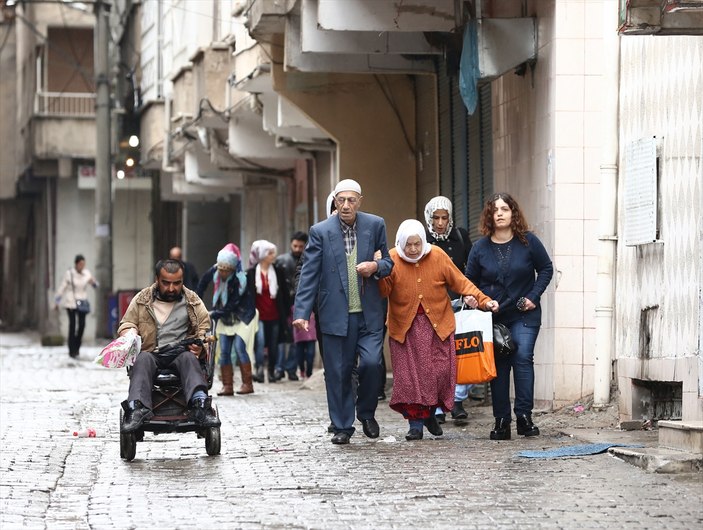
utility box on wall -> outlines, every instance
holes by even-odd
[[[478,39],[478,55],[480,79],[496,78],[528,60],[536,58],[537,52],[537,41],[535,19],[531,18],[484,18],[477,21]]]

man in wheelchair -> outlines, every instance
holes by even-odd
[[[118,328],[118,333],[121,337],[131,329],[136,329],[142,340],[142,352],[137,356],[131,371],[128,399],[121,404],[126,415],[120,429],[122,433],[136,432],[152,415],[152,386],[157,369],[169,368],[176,371],[180,378],[184,395],[188,400],[191,418],[203,428],[220,427],[220,420],[213,414],[210,399],[207,394],[208,384],[200,365],[199,358],[203,352],[202,340],[184,346],[184,339],[202,339],[210,329],[210,319],[207,309],[197,294],[183,286],[184,267],[182,262],[170,259],[159,261],[155,267],[156,282],[138,293],[132,300]]]

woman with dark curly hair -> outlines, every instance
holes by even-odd
[[[527,222],[517,202],[508,193],[497,193],[486,202],[480,221],[480,231],[485,236],[474,244],[470,253],[465,275],[485,294],[499,302],[500,310],[494,317],[494,322],[504,323],[510,330],[518,350],[509,356],[496,358],[497,377],[491,381],[491,388],[495,426],[489,437],[494,440],[506,440],[511,438],[510,373],[512,369],[515,392],[514,410],[517,421],[517,434],[527,436],[538,436],[540,431],[531,418],[534,402],[534,348],[541,324],[540,298],[546,289],[553,275],[553,266],[550,258],[542,243],[528,228]]]

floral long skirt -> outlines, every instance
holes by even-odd
[[[447,412],[453,408],[456,379],[456,356],[453,332],[444,342],[437,335],[430,321],[423,312],[415,317],[403,344],[390,337],[389,341],[393,370],[393,393],[389,406],[409,419],[423,419],[429,417],[437,406]]]

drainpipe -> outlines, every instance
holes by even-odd
[[[605,0],[603,4],[604,53],[605,61],[603,92],[605,96],[602,160],[600,167],[600,203],[598,257],[597,267],[595,360],[594,407],[601,408],[609,405],[613,354],[614,332],[613,319],[615,292],[614,269],[616,258],[617,234],[617,187],[619,146],[618,139],[620,53],[620,38],[617,32],[617,24],[618,4],[616,0]]]

